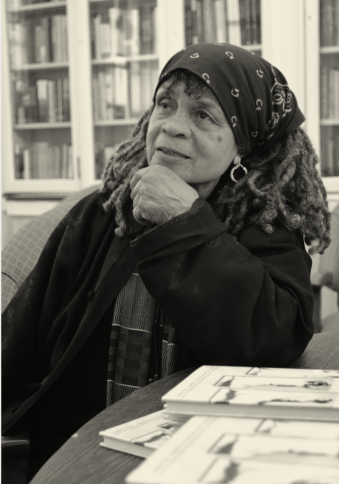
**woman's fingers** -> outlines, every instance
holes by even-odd
[[[137,171],[136,172],[133,177],[130,183],[131,190],[133,191],[133,190],[142,178],[150,169],[150,167],[146,167]]]
[[[143,217],[140,212],[140,210],[138,206],[135,206],[133,210],[133,216],[136,221],[141,225],[151,225],[153,224],[149,221],[143,218]]]
[[[138,179],[140,180],[135,184],[133,188],[132,187],[132,182],[131,183],[132,192],[131,190],[131,196],[132,200],[134,200],[138,193],[141,185],[142,179]]]

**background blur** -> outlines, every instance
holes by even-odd
[[[142,113],[149,107],[159,72],[171,55],[188,45],[200,42],[227,42],[240,45],[264,57],[284,73],[306,117],[305,128],[312,140],[321,160],[320,166],[331,209],[339,202],[339,0],[21,0],[1,0],[2,95],[2,242],[3,246],[28,221],[53,207],[66,196],[99,182],[103,167],[121,141],[126,138]],[[337,295],[327,288],[321,316],[333,311]],[[319,259],[315,258],[313,271],[317,269]]]

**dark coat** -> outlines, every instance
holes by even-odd
[[[142,227],[135,222],[130,210],[128,216],[133,229],[132,235],[120,238],[115,235],[115,223],[113,215],[105,212],[100,202],[101,195],[94,193],[81,200],[69,213],[51,235],[35,267],[3,314],[3,399],[8,406],[3,416],[3,430],[9,429],[45,392],[62,374],[101,320],[131,273],[136,267],[147,289],[159,303],[172,326],[178,329],[184,348],[202,364],[273,366],[289,366],[302,354],[313,334],[312,316],[313,300],[310,278],[311,259],[305,250],[302,237],[278,224],[273,234],[269,235],[252,226],[243,231],[238,241],[226,233],[224,224],[218,220],[208,203],[200,199],[196,201],[190,211],[139,235]],[[193,361],[187,357],[186,365]]]

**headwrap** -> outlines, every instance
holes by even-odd
[[[242,156],[249,154],[253,149],[277,140],[285,133],[293,131],[303,123],[305,118],[298,106],[295,95],[290,89],[283,74],[260,56],[243,48],[226,43],[203,43],[189,46],[176,54],[168,61],[161,73],[155,93],[164,80],[175,70],[180,69],[190,72],[202,79],[213,92],[217,98],[233,131],[239,151]]]

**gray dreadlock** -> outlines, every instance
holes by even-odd
[[[227,232],[236,238],[248,224],[258,224],[266,234],[274,232],[274,221],[280,221],[291,231],[299,231],[303,236],[307,245],[311,246],[309,253],[323,252],[330,243],[330,217],[325,189],[316,165],[319,161],[311,142],[302,128],[298,128],[293,132],[285,135],[278,141],[243,158],[242,162],[249,172],[231,187],[226,187],[212,196],[211,205],[225,223]],[[143,114],[130,138],[122,142],[106,166],[102,176],[101,192],[108,194],[108,198],[103,204],[105,211],[114,211],[117,225],[116,234],[121,237],[129,231],[124,214],[124,209],[130,198],[130,182],[137,170],[147,166],[146,149],[146,135],[153,106]],[[179,70],[172,74],[169,80],[172,84],[178,81],[184,82],[186,93],[198,99],[208,88],[201,80],[192,74]]]

